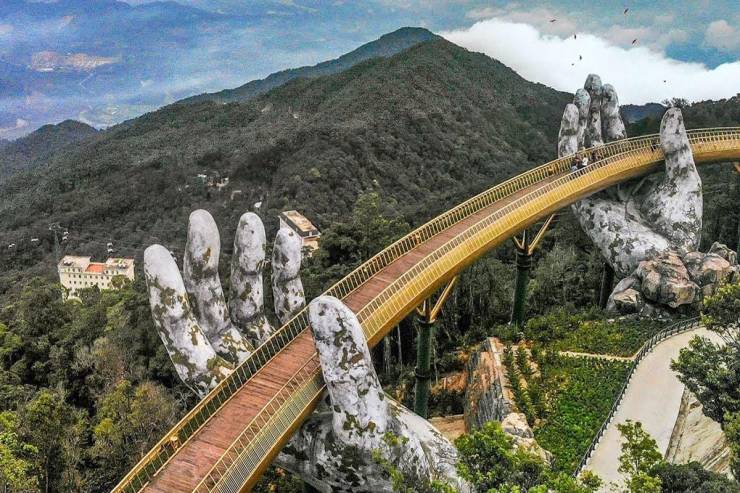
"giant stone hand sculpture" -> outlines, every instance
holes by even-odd
[[[736,254],[723,245],[714,244],[707,255],[697,251],[701,235],[703,202],[701,180],[695,165],[680,108],[669,108],[663,117],[660,132],[660,145],[665,156],[665,173],[654,175],[607,190],[577,202],[572,207],[583,229],[599,249],[608,263],[622,279],[615,288],[609,300],[608,308],[615,311],[640,312],[646,315],[673,313],[677,308],[699,302],[702,296],[714,292],[717,286],[738,273]],[[585,147],[596,147],[626,137],[625,127],[620,116],[618,99],[615,89],[609,84],[602,84],[598,75],[590,74],[583,88],[577,91],[573,103],[566,106],[561,123],[558,146],[559,157],[570,155]]]
[[[329,397],[296,433],[278,457],[277,463],[300,476],[319,491],[356,492],[392,491],[388,469],[380,463],[391,464],[408,478],[422,482],[442,479],[463,493],[470,489],[456,474],[457,451],[430,423],[411,412],[385,394],[378,380],[360,324],[353,312],[335,297],[319,297],[309,305],[309,316]],[[182,278],[170,251],[159,245],[150,246],[145,252],[144,267],[155,324],[181,379],[195,392],[202,397],[250,354],[253,349],[273,332],[263,310],[262,271],[265,261],[265,230],[259,217],[251,213],[243,214],[236,232],[231,270],[230,298],[227,306],[218,275],[220,245],[218,229],[211,215],[201,210],[191,213]],[[276,315],[283,324],[305,305],[299,273],[301,258],[301,240],[290,229],[280,229],[274,243],[272,263],[272,283]]]

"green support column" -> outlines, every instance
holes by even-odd
[[[415,372],[415,395],[414,412],[424,418],[428,418],[428,405],[430,393],[431,367],[432,344],[434,339],[434,322],[430,322],[420,317],[417,317],[418,328],[417,335],[417,356]]]
[[[599,307],[603,309],[606,308],[609,296],[610,296],[613,287],[614,277],[615,273],[613,269],[609,264],[605,262],[602,277],[599,296]]]
[[[527,288],[529,280],[529,273],[532,262],[532,256],[525,232],[521,245],[522,247],[517,246],[516,261],[517,273],[512,311],[511,320],[511,324],[521,327],[524,323],[527,292]]]

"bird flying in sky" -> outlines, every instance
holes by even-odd
[[[629,8],[625,8],[623,14],[624,14],[626,15],[630,9]]]

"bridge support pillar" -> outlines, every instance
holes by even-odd
[[[428,418],[428,406],[431,384],[431,369],[432,345],[434,338],[434,330],[435,322],[431,322],[420,317],[417,317],[417,358],[415,370],[415,391],[414,412],[424,418]]]
[[[429,411],[428,407],[431,385],[431,368],[435,323],[444,303],[448,297],[457,281],[457,276],[446,285],[436,302],[432,304],[430,299],[425,300],[416,310],[417,332],[417,355],[415,371],[415,389],[414,412],[424,418],[428,418]]]
[[[532,252],[527,241],[527,236],[525,230],[521,244],[517,244],[516,257],[516,264],[517,272],[511,318],[511,323],[520,328],[524,323],[527,293],[527,289],[529,281],[529,274],[532,262]]]
[[[529,241],[527,231],[523,231],[521,240],[515,237],[513,238],[516,248],[516,262],[517,272],[511,316],[511,324],[520,327],[524,324],[527,293],[527,289],[529,281],[529,272],[531,268],[532,260],[532,255],[541,241],[556,215],[552,214],[543,224],[531,243]]]
[[[611,266],[605,261],[602,276],[598,303],[600,308],[604,309],[607,305],[608,299],[611,293],[613,287],[615,272]]]

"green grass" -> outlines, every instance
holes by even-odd
[[[609,319],[579,314],[571,315],[561,312],[557,312],[531,319],[526,325],[525,337],[540,344],[550,351],[569,351],[620,356],[631,356],[637,352],[644,342],[665,327],[665,323],[652,320],[629,320]]]
[[[629,365],[623,362],[564,357],[553,353],[538,357],[539,374],[527,379],[527,388],[514,393],[517,404],[521,401],[528,414],[528,419],[533,413],[535,422],[534,433],[538,443],[553,454],[555,471],[572,472],[608,414],[613,402],[625,379]]]

